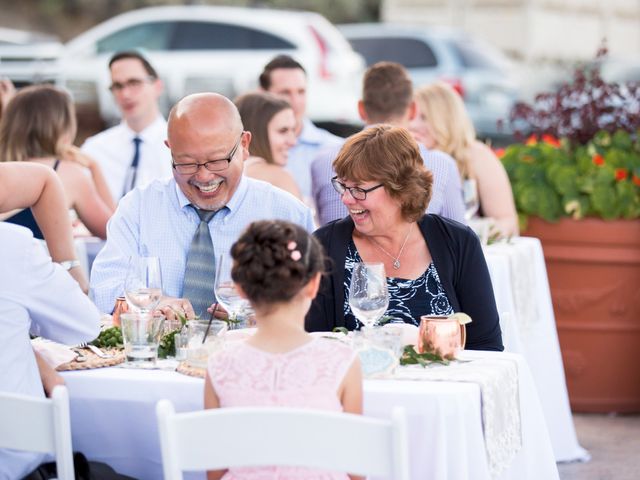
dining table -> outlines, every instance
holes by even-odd
[[[491,278],[497,307],[499,313],[505,351],[521,354],[527,361],[538,393],[548,428],[556,461],[589,461],[590,455],[578,442],[570,407],[565,375],[542,246],[539,239],[531,237],[515,237],[508,240],[497,242],[483,248]]]
[[[528,363],[547,424],[556,462],[577,461],[588,461],[591,455],[579,444],[573,421],[566,384],[562,357],[555,324],[555,319],[542,247],[539,239],[531,237],[514,237],[483,247],[492,282],[496,302],[499,313],[505,351],[521,354]],[[105,242],[90,236],[79,239],[89,272],[93,261]]]
[[[527,362],[521,355],[501,352],[465,352],[460,356],[464,361],[447,365],[399,367],[391,377],[364,380],[364,415],[388,419],[394,406],[403,406],[408,422],[411,479],[432,480],[553,480],[559,477],[544,416]],[[106,462],[120,473],[143,479],[162,479],[162,465],[155,409],[158,399],[170,399],[178,412],[203,410],[204,380],[168,369],[166,364],[162,369],[137,369],[120,366],[62,372],[69,392],[73,448],[84,453],[91,460]],[[204,478],[202,473],[191,473],[187,478]],[[476,380],[474,376],[478,371],[484,379]]]

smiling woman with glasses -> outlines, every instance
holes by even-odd
[[[417,143],[406,129],[378,124],[349,138],[340,151],[333,165],[336,175],[331,182],[350,214],[343,219],[329,223],[315,232],[331,259],[330,274],[323,277],[319,295],[315,299],[306,320],[306,328],[310,331],[330,331],[336,327],[345,327],[351,330],[362,327],[352,312],[348,301],[354,265],[359,262],[384,264],[389,295],[389,306],[385,313],[394,322],[418,325],[422,315],[437,316],[465,312],[474,320],[467,328],[467,348],[481,350],[503,350],[502,340],[491,282],[480,244],[476,236],[468,227],[437,215],[425,214],[432,192],[433,174],[425,168]]]

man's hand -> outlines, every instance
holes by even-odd
[[[179,319],[179,315],[185,317],[190,320],[195,318],[195,314],[192,306],[189,300],[184,298],[164,297],[161,301],[156,311],[158,311],[168,320],[175,320]]]

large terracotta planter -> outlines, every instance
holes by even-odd
[[[557,223],[550,223],[531,217],[528,228],[524,235],[539,237],[543,246],[572,410],[580,412],[640,412],[640,220],[605,221],[597,219],[570,220],[564,219]]]

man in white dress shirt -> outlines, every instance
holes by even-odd
[[[416,105],[413,99],[413,88],[411,80],[406,70],[402,65],[391,62],[379,62],[368,68],[364,75],[362,97],[358,104],[359,114],[367,126],[384,123],[406,128],[416,113]],[[464,207],[459,173],[455,162],[448,154],[435,150],[427,150],[423,145],[419,145],[425,166],[433,173],[434,177],[432,197],[426,212],[437,214],[464,223]],[[349,213],[332,185],[331,180],[335,174],[332,165],[342,145],[336,147],[327,148],[318,154],[311,166],[312,190],[317,215],[320,226],[344,217]]]
[[[87,139],[82,147],[83,151],[96,159],[102,169],[115,203],[134,187],[145,185],[158,178],[166,178],[171,176],[171,159],[170,152],[164,144],[167,126],[165,119],[161,115],[158,102],[163,86],[153,66],[140,53],[133,51],[118,52],[110,59],[111,91],[122,115],[121,123]]]
[[[286,168],[294,177],[305,199],[311,199],[311,177],[310,168],[313,160],[320,150],[328,146],[341,145],[343,139],[315,126],[306,116],[307,88],[307,79],[306,72],[300,63],[286,55],[279,55],[270,61],[264,68],[259,79],[261,88],[285,99],[290,103],[296,118],[296,132],[297,142],[289,151],[288,162]]]

